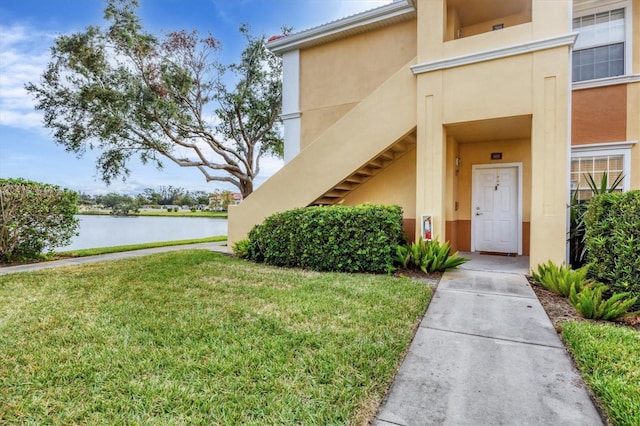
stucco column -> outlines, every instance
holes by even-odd
[[[417,121],[416,194],[416,217],[417,221],[416,238],[420,238],[420,219],[423,214],[433,214],[433,237],[438,237],[441,242],[445,240],[445,219],[446,143],[443,126],[442,106],[443,96],[442,71],[435,72],[418,75]]]
[[[558,264],[566,261],[566,247],[568,188],[568,172],[570,145],[570,129],[569,125],[570,109],[569,52],[567,46],[534,53],[533,70],[533,111],[531,148],[532,152],[532,179],[530,265],[533,269],[539,264],[551,260]]]

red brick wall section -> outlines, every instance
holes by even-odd
[[[627,86],[622,84],[590,89],[576,90],[572,92],[572,145],[576,145],[609,142],[626,141],[627,93]]]

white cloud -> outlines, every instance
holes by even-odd
[[[54,36],[41,32],[36,29],[19,24],[13,24],[8,26],[0,25],[1,36],[0,41],[0,125],[33,130],[42,128],[42,115],[34,110],[35,103],[32,97],[24,88],[25,84],[39,80],[49,58],[48,50]]]
[[[262,157],[260,164],[261,170],[259,174],[254,181],[254,188],[259,187],[263,183],[270,177],[282,168],[284,164],[284,160],[273,157]]]
[[[0,107],[0,125],[42,131],[46,133],[42,127],[42,113],[33,110],[33,106],[30,110],[13,109],[10,107],[5,108],[4,105]],[[2,105],[1,101],[0,105]]]
[[[385,5],[392,2],[392,0],[313,0],[309,2],[301,2],[307,11],[303,16],[305,21],[311,20],[313,26],[321,25],[332,21],[340,19],[365,11]],[[296,28],[300,30],[305,28]]]

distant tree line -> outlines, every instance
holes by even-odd
[[[221,211],[226,211],[229,204],[234,204],[236,199],[233,192],[217,190],[212,193],[201,191],[190,191],[180,187],[168,186],[161,186],[157,189],[147,188],[138,194],[132,195],[113,192],[102,195],[92,195],[82,192],[78,193],[78,204],[86,206],[99,206],[123,213],[131,211],[136,211],[145,206],[156,207],[176,206],[187,207],[191,209],[197,208]]]

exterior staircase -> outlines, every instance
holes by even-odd
[[[337,203],[352,191],[379,173],[401,156],[416,146],[416,134],[415,130],[395,143],[350,175],[345,179],[326,192],[312,203],[309,205],[332,205]]]
[[[329,128],[237,206],[230,206],[228,240],[229,248],[236,242],[245,238],[254,225],[262,222],[264,218],[274,213],[311,205],[328,205],[333,204],[391,164],[416,144],[416,80],[410,68],[415,62],[415,58],[406,64]]]

